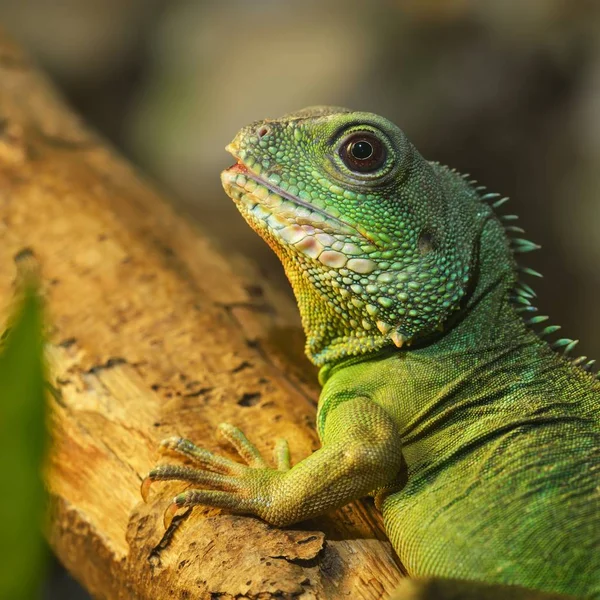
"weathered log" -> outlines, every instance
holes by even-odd
[[[139,482],[158,459],[157,444],[161,439],[178,433],[222,453],[214,429],[223,420],[241,426],[262,451],[269,452],[276,437],[288,437],[295,461],[319,447],[314,428],[317,388],[315,371],[301,355],[303,340],[292,301],[264,280],[253,266],[221,256],[195,226],[177,214],[140,176],[67,109],[51,86],[15,45],[2,36],[0,47],[0,315],[6,316],[16,273],[14,257],[27,248],[38,260],[47,304],[50,423],[53,445],[45,473],[51,502],[48,536],[53,549],[72,574],[97,598],[344,598],[381,598],[393,589],[402,575],[382,530],[379,516],[370,503],[357,502],[330,515],[281,530],[254,518],[199,507],[182,515],[165,533],[161,514],[182,483],[155,484],[148,505],[141,503]]]

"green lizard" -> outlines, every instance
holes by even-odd
[[[567,358],[575,343],[564,338],[550,345],[533,329],[547,317],[531,316],[532,289],[519,281],[519,269],[513,255],[537,247],[520,237],[511,217],[499,217],[494,210],[506,201],[451,169],[423,159],[398,127],[378,115],[332,107],[317,107],[244,127],[227,148],[238,163],[222,173],[223,186],[247,221],[278,254],[295,293],[307,338],[306,353],[320,369],[322,389],[316,423],[323,447],[292,467],[286,442],[276,443],[277,469],[272,469],[238,428],[222,424],[221,433],[232,442],[249,466],[215,455],[179,437],[164,441],[162,447],[193,459],[200,468],[164,464],[152,470],[141,486],[145,498],[153,481],[178,479],[199,485],[177,496],[166,514],[167,522],[179,507],[203,504],[253,514],[279,527],[303,520],[369,494],[374,495],[393,547],[412,576],[456,579],[517,587],[600,599],[600,383],[589,371],[593,361]],[[473,584],[473,598],[483,597],[482,589]],[[540,333],[551,334],[558,328],[549,326]],[[516,589],[504,596],[495,597],[517,598]]]

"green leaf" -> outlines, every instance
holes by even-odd
[[[46,445],[41,302],[30,284],[25,291],[21,305],[12,319],[10,328],[5,334],[0,356],[0,471],[3,483],[0,495],[0,528],[2,542],[0,546],[0,597],[18,600],[38,597],[45,555],[42,534],[45,505],[45,497],[41,471]]]

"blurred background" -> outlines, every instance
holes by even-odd
[[[241,126],[260,118],[277,116],[311,104],[336,104],[382,113],[402,127],[425,157],[452,165],[512,199],[507,212],[519,214],[528,238],[543,245],[543,250],[527,256],[526,264],[544,273],[546,279],[530,282],[538,293],[540,311],[562,326],[564,336],[580,339],[579,353],[600,358],[600,311],[596,311],[600,280],[600,1],[589,0],[281,0],[0,0],[0,21],[11,35],[24,44],[83,116],[171,196],[178,209],[201,224],[224,253],[246,253],[286,285],[278,262],[259,238],[244,223],[220,188],[219,171],[232,162],[223,148]],[[57,567],[47,598],[86,598]]]

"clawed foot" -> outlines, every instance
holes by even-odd
[[[272,508],[272,500],[284,473],[290,469],[290,454],[287,442],[282,439],[277,440],[274,451],[277,469],[270,468],[258,450],[246,437],[241,430],[229,424],[221,424],[218,429],[219,433],[234,446],[247,465],[236,462],[196,446],[188,440],[180,437],[172,437],[162,441],[160,447],[161,453],[174,453],[191,459],[198,467],[192,467],[181,465],[161,465],[153,469],[141,483],[141,496],[147,501],[151,485],[155,481],[178,480],[195,484],[202,487],[188,490],[176,496],[164,514],[164,524],[167,529],[179,509],[200,504],[228,509],[240,513],[252,513],[268,521]]]

